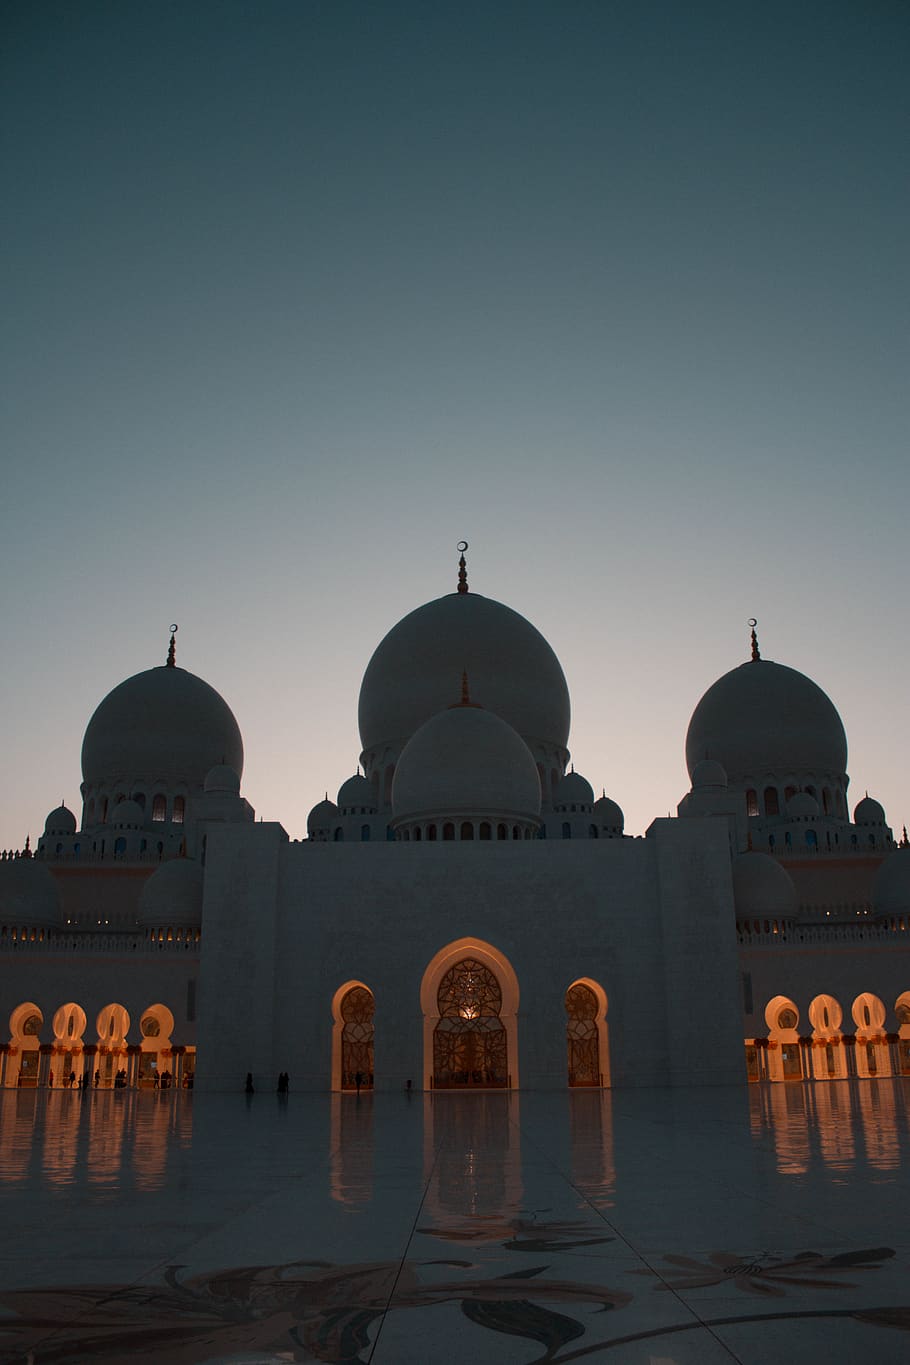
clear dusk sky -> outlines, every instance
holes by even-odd
[[[354,771],[359,751],[355,714],[361,674],[377,641],[408,610],[455,587],[457,540],[468,539],[470,586],[526,614],[560,655],[573,699],[572,753],[578,769],[622,804],[632,834],[673,808],[688,786],[682,749],[689,715],[709,683],[748,656],[748,617],[757,616],[763,655],[806,671],[833,697],[848,730],[853,803],[869,787],[896,827],[910,818],[907,618],[910,10],[904,2],[598,3],[343,3],[41,3],[5,5],[1,22],[3,478],[0,553],[3,636],[0,847],[20,846],[62,797],[78,813],[81,735],[96,704],[121,679],[165,660],[170,622],[179,622],[178,662],[216,686],[235,711],[247,746],[243,790],[260,815],[302,837],[309,807]]]

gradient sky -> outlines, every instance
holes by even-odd
[[[2,482],[0,560],[3,635],[0,847],[19,846],[61,798],[78,811],[81,735],[96,704],[120,679],[165,660],[170,621],[179,621],[178,663],[209,680],[233,706],[247,745],[243,790],[259,814],[303,836],[308,808],[355,770],[359,679],[377,642],[406,611],[455,587],[457,540],[468,539],[471,587],[520,610],[551,640],[574,698],[571,746],[577,768],[622,804],[632,834],[673,808],[688,787],[682,750],[689,715],[709,683],[748,656],[748,616],[757,615],[763,655],[808,672],[835,700],[848,730],[853,802],[868,788],[896,826],[910,819],[907,722],[908,304],[910,10],[901,3],[533,3],[39,3],[5,5],[2,40]]]

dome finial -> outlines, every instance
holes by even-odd
[[[458,542],[457,547],[460,554],[457,592],[460,594],[466,594],[468,590],[465,555],[465,552],[468,548],[468,542],[463,540]]]
[[[176,662],[175,636],[179,626],[175,623],[170,626],[171,632],[168,653],[166,662],[166,666],[170,668],[176,668]]]
[[[756,630],[757,622],[757,618],[749,618],[748,623],[751,629],[751,661],[760,661],[760,655]]]
[[[908,838],[908,833],[906,824],[903,824],[902,839],[900,842],[900,847],[906,848],[910,847],[910,838]]]

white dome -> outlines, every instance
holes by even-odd
[[[392,786],[392,803],[395,820],[414,819],[424,816],[501,816],[536,819],[540,812],[540,782],[533,756],[519,734],[500,717],[481,707],[468,704],[445,709],[419,728],[400,755]]]
[[[569,693],[559,661],[544,637],[522,616],[497,601],[472,592],[450,594],[412,611],[389,632],[376,649],[364,673],[359,702],[359,726],[364,752],[402,745],[426,722],[457,700],[463,670],[467,672],[472,698],[488,711],[497,714],[527,741],[537,741],[564,751],[568,738],[570,718]]]
[[[816,799],[806,792],[797,792],[786,805],[786,814],[791,817],[798,818],[816,818],[819,814],[819,806]]]
[[[721,763],[711,759],[702,759],[696,763],[691,775],[692,790],[719,790],[726,789],[728,785],[727,773]]]
[[[64,804],[49,813],[46,820],[44,832],[45,836],[56,835],[70,836],[77,831],[77,823],[76,816]]]
[[[60,900],[56,880],[44,862],[31,858],[18,858],[0,862],[0,921],[9,926],[59,927],[62,919]]]
[[[554,806],[558,811],[572,805],[590,810],[594,801],[593,789],[588,781],[582,776],[574,771],[570,771],[562,777],[558,784],[553,798]]]
[[[798,904],[795,886],[787,871],[769,855],[751,851],[739,855],[733,862],[733,882],[735,909],[738,917],[786,917],[796,914]]]
[[[624,828],[624,813],[617,803],[604,795],[594,803],[593,812],[599,825],[603,828],[621,833]]]
[[[375,813],[377,808],[375,792],[372,785],[366,777],[358,773],[346,780],[339,789],[337,797],[337,806],[340,811],[355,813],[365,811]]]
[[[722,764],[731,782],[778,773],[829,773],[843,778],[846,774],[847,744],[843,725],[833,703],[816,684],[800,672],[765,659],[747,662],[720,678],[701,698],[691,718],[686,741],[686,761],[691,778],[699,761],[711,758]]]
[[[200,928],[202,921],[204,875],[202,867],[195,860],[178,858],[161,864],[145,883],[140,897],[139,922],[144,927],[183,927]]]
[[[83,778],[87,784],[100,784],[126,778],[132,783],[179,782],[199,788],[213,765],[227,764],[242,774],[243,743],[235,718],[221,696],[203,680],[178,667],[161,666],[138,674],[121,683],[99,704],[86,729],[82,751]]]
[[[855,825],[876,826],[885,826],[887,822],[884,809],[880,803],[867,795],[858,802],[854,810],[854,821]]]
[[[910,849],[901,848],[889,854],[878,869],[873,886],[873,903],[876,914],[884,915],[902,915],[910,911]]]
[[[111,815],[110,823],[114,828],[141,829],[145,822],[144,812],[138,803],[130,799],[125,799],[115,806]]]
[[[308,834],[312,835],[315,832],[327,830],[339,815],[338,807],[326,797],[323,801],[316,804],[311,810],[307,819]]]
[[[204,780],[204,791],[209,794],[239,796],[240,792],[241,780],[237,771],[228,764],[216,764],[207,773]]]

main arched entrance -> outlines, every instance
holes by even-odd
[[[452,966],[441,980],[437,994],[439,1019],[434,1031],[433,1084],[435,1089],[462,1088],[505,1088],[508,1083],[508,1067],[506,1033],[501,1020],[502,992],[495,974],[478,959],[467,957]]]
[[[451,943],[435,955],[424,973],[420,992],[424,1023],[424,1089],[506,1089],[518,1086],[517,1014],[519,994],[517,979],[509,961],[491,945],[477,938],[464,938]]]

